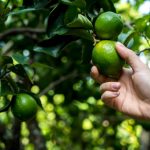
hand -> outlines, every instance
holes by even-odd
[[[97,82],[101,84],[100,86],[101,98],[104,102],[107,105],[134,118],[143,119],[149,119],[150,121],[150,71],[148,67],[143,63],[141,61],[137,55],[132,51],[130,50],[120,43],[116,43],[116,49],[118,53],[131,67],[130,69],[124,68],[123,67],[122,73],[118,81],[108,78],[99,73],[98,69],[94,65],[91,70],[91,74],[92,78],[96,80]]]

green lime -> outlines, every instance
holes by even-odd
[[[37,111],[37,106],[38,106],[36,101],[33,97],[28,94],[24,93],[21,93],[17,95],[11,106],[11,109],[14,116],[20,120],[24,121],[27,120],[31,119],[36,113]]]
[[[118,79],[120,75],[124,62],[118,54],[115,48],[115,46],[116,42],[114,41],[107,40],[103,40],[96,44],[94,48],[93,47],[92,56],[92,60],[93,64],[97,66],[101,73],[106,76],[111,78]]]
[[[95,23],[95,31],[97,35],[100,39],[115,39],[121,32],[123,28],[123,23],[121,19],[120,15],[113,12],[107,11],[109,12],[105,12],[99,15],[96,20]]]

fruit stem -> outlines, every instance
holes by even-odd
[[[96,38],[94,34],[93,36],[93,42],[94,40],[93,46],[94,46],[99,42],[101,41],[97,39]]]

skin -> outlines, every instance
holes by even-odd
[[[101,98],[104,102],[108,106],[134,118],[139,119],[150,120],[150,70],[139,58],[133,51],[127,48],[123,45],[121,43],[117,43],[116,45],[116,49],[118,53],[131,67],[132,68],[123,68],[121,75],[118,81],[108,78],[102,75],[95,65],[91,69],[91,75],[93,79],[97,81],[100,85],[100,88]]]

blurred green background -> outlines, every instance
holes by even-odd
[[[91,54],[93,46],[94,29],[91,27],[97,15],[103,11],[114,11],[121,15],[124,22],[124,27],[122,32],[116,40],[121,42],[139,54],[143,62],[149,65],[150,55],[150,31],[150,2],[145,0],[40,0],[1,0],[0,3],[0,92],[0,107],[3,108],[10,102],[12,97],[15,93],[16,89],[26,90],[36,94],[40,99],[44,110],[39,108],[35,118],[29,121],[21,122],[13,117],[10,109],[0,113],[0,149],[5,150],[97,150],[150,150],[150,122],[135,120],[107,107],[100,99],[99,86],[90,76],[91,61]],[[10,69],[13,66],[17,67]]]

